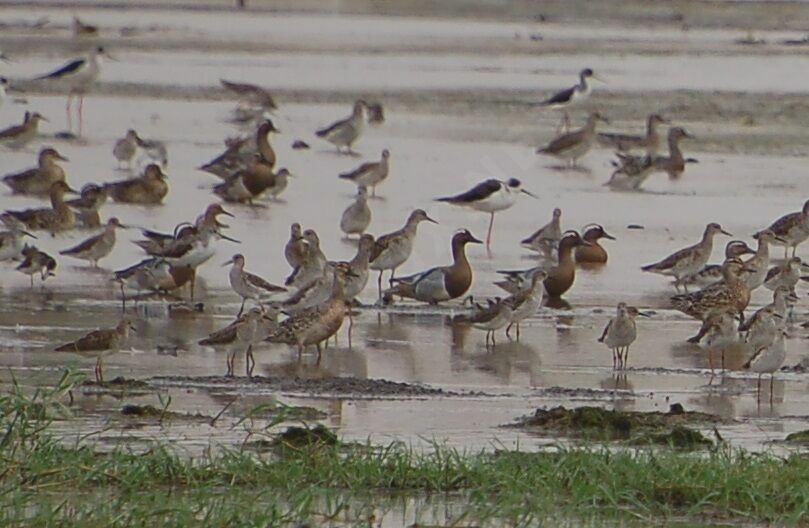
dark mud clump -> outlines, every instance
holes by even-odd
[[[121,416],[131,419],[144,419],[150,421],[155,420],[159,421],[170,420],[179,420],[211,422],[213,418],[200,414],[196,414],[180,413],[158,408],[150,405],[125,404],[120,411]]]
[[[149,386],[145,381],[125,378],[120,376],[108,381],[99,382],[94,380],[85,380],[81,385],[85,387],[92,387],[108,389],[135,389],[144,390],[149,388]]]
[[[704,413],[685,411],[680,404],[673,404],[667,413],[649,412],[619,411],[590,406],[586,406],[570,409],[560,406],[549,409],[537,409],[533,415],[521,418],[513,427],[523,428],[550,436],[560,435],[580,439],[596,441],[621,441],[633,445],[669,445],[680,448],[693,448],[710,445],[711,441],[698,432],[688,428],[685,424],[709,424],[723,421],[720,417]]]
[[[150,378],[151,385],[210,388],[228,386],[243,388],[253,387],[287,393],[297,393],[347,396],[370,399],[379,398],[435,397],[440,396],[481,396],[483,393],[471,392],[459,393],[421,385],[396,382],[383,379],[363,379],[350,377],[315,379],[255,376],[251,378],[218,376],[196,377],[171,376]]]
[[[799,444],[809,444],[809,430],[803,430],[787,435],[784,442]]]
[[[319,424],[312,428],[307,427],[291,426],[281,433],[274,439],[273,444],[280,447],[293,448],[305,448],[315,446],[336,446],[338,442],[337,436],[323,425]]]

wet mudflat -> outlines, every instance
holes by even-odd
[[[1,153],[2,174],[31,166],[40,144],[54,145],[71,160],[64,166],[73,187],[129,176],[115,169],[111,146],[130,127],[168,144],[170,192],[164,206],[146,208],[107,203],[101,213],[137,226],[164,231],[197,215],[215,198],[209,191],[216,178],[194,169],[220,152],[223,138],[239,132],[224,121],[235,104],[218,88],[219,77],[258,83],[274,89],[280,105],[274,121],[282,133],[273,140],[280,164],[296,175],[281,200],[253,207],[230,205],[229,234],[243,243],[218,242],[216,257],[200,269],[197,300],[205,303],[202,314],[168,309],[170,300],[152,299],[126,308],[138,331],[129,348],[104,360],[107,380],[122,376],[127,382],[83,386],[74,392],[72,417],[53,426],[67,438],[96,432],[102,446],[145,446],[154,438],[169,440],[193,454],[203,452],[212,443],[230,446],[244,439],[244,418],[255,408],[306,409],[305,421],[322,423],[346,441],[403,442],[427,448],[435,441],[466,449],[536,448],[567,437],[559,428],[543,431],[504,427],[541,408],[593,406],[622,411],[668,412],[671,404],[718,417],[692,426],[712,440],[714,427],[731,446],[783,452],[801,448],[775,441],[807,428],[807,374],[799,369],[777,374],[771,404],[768,386],[758,403],[755,375],[740,369],[751,352],[740,347],[727,352],[727,372],[711,374],[704,350],[685,341],[699,325],[667,307],[672,288],[663,278],[640,272],[639,268],[697,240],[707,222],[716,221],[744,241],[782,214],[799,209],[805,198],[806,102],[796,83],[806,70],[802,48],[781,43],[798,35],[748,23],[682,29],[680,22],[659,19],[655,30],[616,22],[606,28],[583,20],[518,21],[495,17],[476,20],[353,13],[238,13],[151,7],[126,16],[90,5],[71,9],[44,5],[37,8],[4,6],[0,47],[17,57],[1,71],[26,89],[0,107],[0,123],[16,122],[27,107],[47,115],[42,139],[27,150]],[[406,303],[377,308],[375,279],[362,294],[350,341],[344,328],[317,364],[313,350],[302,357],[284,346],[258,347],[255,379],[244,378],[243,355],[237,355],[236,378],[225,378],[225,355],[195,343],[230,321],[240,305],[220,264],[237,252],[245,254],[248,269],[278,283],[289,273],[282,251],[291,221],[319,231],[327,257],[343,261],[354,255],[355,243],[342,240],[337,221],[355,189],[336,175],[378,155],[385,147],[392,151],[392,173],[371,202],[374,235],[400,228],[411,208],[422,207],[441,224],[421,226],[412,257],[399,273],[406,274],[449,262],[449,238],[461,226],[483,237],[488,216],[433,202],[433,198],[465,190],[484,178],[519,178],[539,199],[526,198],[496,217],[493,250],[471,247],[475,299],[499,294],[496,270],[530,267],[535,261],[518,243],[562,208],[564,229],[599,222],[618,239],[605,244],[611,256],[607,266],[579,270],[565,308],[545,308],[524,324],[519,342],[498,334],[496,346],[486,348],[482,332],[451,323],[451,316],[465,310],[458,302],[435,308]],[[7,388],[13,380],[27,390],[57,382],[66,366],[92,375],[93,361],[52,349],[96,327],[113,325],[121,314],[120,292],[108,273],[141,259],[134,231],[123,231],[115,250],[96,271],[64,257],[54,278],[30,290],[26,277],[2,263],[0,289],[0,380]],[[572,82],[581,67],[598,69],[609,82],[598,86],[589,104],[611,117],[613,130],[640,131],[645,114],[657,110],[698,136],[683,148],[698,160],[678,182],[654,175],[642,193],[616,193],[601,185],[610,177],[612,152],[594,148],[577,171],[559,171],[555,160],[535,156],[534,148],[552,138],[559,115],[530,108],[529,103]],[[73,13],[101,25],[101,40],[119,61],[106,63],[95,93],[86,99],[84,138],[67,141],[53,137],[65,127],[63,96],[27,80],[88,45],[72,37],[68,25]],[[385,104],[386,123],[369,129],[356,147],[359,157],[341,156],[312,135],[315,129],[347,114],[351,100],[362,94]],[[641,322],[626,372],[613,372],[609,351],[596,340],[619,300],[653,313]],[[807,307],[802,288],[789,330],[786,366],[804,363]],[[50,254],[75,244],[88,233],[73,232],[36,241]],[[2,210],[39,206],[42,201],[2,194]],[[297,423],[302,414],[266,411],[250,423],[274,424],[278,415]],[[127,405],[151,406],[160,416],[121,417]],[[738,45],[751,26],[767,45]],[[769,290],[755,291],[750,311],[771,301]],[[53,22],[40,31],[25,24],[42,16]],[[712,261],[719,261],[724,239],[717,240]],[[292,149],[294,140],[305,140],[312,149]]]

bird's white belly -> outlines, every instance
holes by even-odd
[[[481,200],[471,203],[470,207],[476,210],[487,212],[495,212],[507,209],[515,204],[517,197],[517,193],[513,193],[500,190]]]

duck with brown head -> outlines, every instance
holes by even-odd
[[[436,267],[410,276],[392,279],[393,286],[382,295],[385,300],[390,301],[395,296],[410,298],[431,304],[435,304],[457,298],[466,293],[470,287],[473,279],[473,273],[466,254],[465,248],[468,243],[483,243],[464,228],[453,235],[451,244],[453,259],[453,263],[448,266]]]
[[[579,246],[575,248],[575,260],[577,264],[605,264],[608,259],[608,255],[605,249],[600,245],[599,240],[603,239],[616,240],[613,236],[606,232],[602,226],[597,224],[592,224],[584,228],[583,239],[590,244],[586,246]]]

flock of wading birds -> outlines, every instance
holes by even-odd
[[[245,270],[245,258],[237,253],[230,261],[230,287],[243,300],[235,321],[201,340],[199,344],[227,348],[227,374],[233,375],[235,352],[245,349],[247,377],[254,369],[253,347],[264,341],[296,346],[300,355],[307,346],[316,345],[320,361],[321,348],[352,315],[353,300],[365,289],[371,270],[378,272],[379,302],[388,303],[398,296],[434,305],[464,296],[472,285],[473,273],[464,246],[483,242],[464,229],[455,232],[451,242],[453,263],[404,277],[395,277],[396,270],[409,258],[420,222],[435,222],[422,208],[412,212],[401,229],[376,237],[366,233],[372,216],[367,194],[388,178],[390,153],[386,148],[378,161],[367,162],[339,176],[358,185],[356,200],[344,211],[339,224],[346,236],[359,236],[357,255],[351,261],[331,262],[322,252],[316,231],[293,224],[283,254],[293,270],[281,287]],[[786,324],[804,266],[794,249],[809,236],[809,200],[800,211],[783,216],[755,235],[757,250],[738,240],[727,243],[723,265],[707,265],[716,234],[730,235],[717,223],[707,225],[700,241],[642,269],[672,277],[679,294],[671,298],[672,307],[703,322],[691,342],[704,342],[708,352],[721,351],[724,365],[724,348],[741,341],[749,346],[750,358],[746,366],[759,374],[775,372],[784,361]],[[81,227],[103,230],[59,254],[88,261],[94,266],[114,249],[117,229],[128,227],[113,217],[102,226],[99,210],[107,200],[138,205],[160,205],[170,189],[163,169],[169,163],[165,143],[146,140],[130,129],[112,148],[119,165],[131,165],[141,151],[151,161],[139,177],[84,187],[77,199],[65,200],[66,193],[74,193],[59,162],[67,160],[52,147],[41,148],[37,167],[2,177],[14,194],[49,196],[52,207],[4,212],[0,217],[7,229],[0,236],[0,261],[22,260],[16,270],[43,280],[55,274],[56,259],[24,241],[34,231],[59,232]],[[497,283],[509,296],[471,304],[471,311],[455,319],[486,331],[486,344],[494,343],[496,330],[515,328],[519,340],[521,322],[534,315],[546,299],[559,299],[574,284],[576,263],[606,264],[608,256],[600,241],[613,238],[597,223],[586,227],[583,233],[561,229],[561,211],[555,208],[551,221],[523,240],[521,245],[540,254],[540,265],[526,270],[502,271],[503,280]],[[684,157],[678,143],[690,135],[679,126],[668,131],[668,156],[658,155],[661,139],[657,126],[668,122],[658,114],[648,116],[645,135],[595,133],[598,123],[607,120],[597,112],[590,114],[584,127],[570,132],[568,109],[588,99],[595,74],[590,68],[581,71],[578,83],[536,105],[564,111],[563,132],[536,153],[555,156],[571,167],[597,142],[617,150],[616,168],[607,185],[618,190],[638,190],[650,175],[660,171],[676,179],[694,159]],[[222,80],[222,86],[239,100],[231,122],[254,133],[226,140],[226,151],[199,168],[222,179],[212,192],[226,202],[248,203],[268,197],[275,200],[289,184],[289,171],[279,167],[270,137],[278,131],[267,116],[277,108],[271,94],[259,86]],[[232,215],[216,202],[192,222],[183,222],[167,233],[142,229],[144,239],[135,242],[149,257],[111,275],[121,286],[123,311],[126,307],[125,287],[137,290],[136,301],[142,294],[167,293],[189,284],[193,301],[196,269],[214,256],[216,240],[228,238],[218,217]],[[533,195],[515,178],[505,181],[489,179],[456,196],[436,200],[491,214],[485,246],[490,247],[495,213],[510,208],[521,194]],[[357,100],[350,116],[315,132],[315,136],[333,144],[339,152],[350,153],[367,124],[381,124],[385,117],[380,104]],[[67,112],[70,127],[70,98],[78,95],[80,128],[82,98],[99,74],[104,49],[98,48],[39,79],[64,83],[69,91]],[[636,317],[648,315],[621,302],[599,339],[613,351],[613,368],[622,369],[627,365],[629,348],[636,338]],[[132,323],[123,318],[115,328],[98,330],[56,349],[96,357],[96,381],[103,381],[101,357],[118,350],[128,338]],[[26,112],[23,123],[0,131],[0,144],[10,149],[21,149],[38,137],[38,124],[46,119],[37,112]],[[751,291],[763,285],[773,291],[773,302],[744,318]],[[770,245],[781,245],[794,251],[781,265],[770,267]],[[382,274],[390,270],[389,288],[382,290]],[[257,305],[243,313],[247,299]],[[300,139],[292,148],[309,148]],[[275,296],[284,300],[264,302]],[[688,286],[702,288],[689,293]]]

